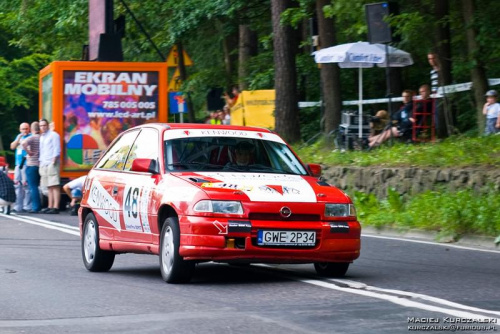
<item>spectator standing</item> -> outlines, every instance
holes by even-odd
[[[59,160],[61,149],[60,137],[58,133],[49,129],[49,122],[45,119],[41,119],[39,123],[41,133],[40,138],[40,155],[39,159],[40,165],[39,169],[41,178],[41,185],[48,188],[48,208],[41,211],[44,213],[55,214],[59,214],[60,190],[60,181]]]
[[[223,116],[222,124],[226,125],[230,125],[231,123],[230,110],[229,106],[225,105],[223,108]]]
[[[0,173],[0,204],[1,212],[9,215],[11,210],[11,206],[16,200],[16,195],[13,181],[9,178],[5,170],[4,166],[3,169]]]
[[[21,141],[29,137],[30,135],[30,125],[27,123],[20,123],[20,132],[14,141],[10,144],[10,148],[15,151],[15,163],[14,182],[16,194],[16,199],[13,210],[16,212],[30,211],[30,197],[26,174],[26,152],[21,145]]]
[[[440,84],[440,70],[441,70],[439,61],[437,53],[429,52],[427,56],[430,67],[431,65],[430,75],[430,79],[431,83],[430,88],[431,92],[431,96],[435,98]],[[435,125],[437,130],[440,125],[439,124],[440,118],[438,104],[436,102],[435,109]]]
[[[220,113],[221,115],[222,111],[220,110],[215,111],[217,112],[212,112],[210,115],[210,124],[214,125],[218,125],[222,124]]]
[[[437,54],[433,53],[434,52],[429,52],[427,56],[428,58],[429,65],[431,66],[430,75],[431,87],[430,85],[431,92],[432,94],[436,94],[438,90],[439,86],[439,76],[440,68],[438,59]]]
[[[70,205],[71,211],[70,216],[78,216],[79,203],[82,197],[82,190],[87,176],[85,175],[71,181],[63,186],[63,189],[66,193],[71,199]]]
[[[36,213],[40,212],[41,208],[39,189],[40,181],[39,166],[40,148],[39,150],[40,140],[40,134],[39,122],[33,122],[31,125],[31,131],[32,135],[23,141],[22,142],[22,147],[26,150],[27,154],[26,167],[26,173],[28,185],[30,190],[31,200],[31,209],[28,213]]]
[[[232,87],[231,96],[227,93],[225,92],[223,96],[226,102],[226,103],[230,108],[234,106],[236,103],[240,94],[240,92],[238,86],[236,86],[236,85]]]
[[[431,93],[431,97],[435,99],[434,103],[435,113],[435,125],[436,131],[439,137],[444,137],[451,134],[456,131],[454,127],[454,119],[451,112],[451,105],[448,99],[447,99],[445,90],[441,64],[438,56],[439,55],[433,52],[429,52],[427,56],[430,67],[431,65],[430,78],[431,83],[430,87]],[[442,91],[440,96],[437,96],[438,88],[442,86]]]
[[[485,135],[494,134],[500,132],[500,104],[497,103],[498,93],[496,90],[490,90],[485,94],[487,102],[483,105],[483,113],[486,117]]]

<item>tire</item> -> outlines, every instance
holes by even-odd
[[[336,278],[344,277],[349,267],[350,263],[343,263],[323,262],[317,262],[319,263],[314,263],[314,266],[317,273],[318,274],[322,276],[329,277],[338,277]]]
[[[193,275],[195,267],[195,263],[192,261],[186,261],[179,255],[180,237],[180,231],[177,217],[170,217],[165,220],[162,229],[160,238],[160,252],[159,257],[161,274],[164,281],[168,283],[186,283],[190,281]]]
[[[81,244],[82,250],[82,256],[85,267],[92,272],[104,272],[110,270],[114,262],[115,256],[114,252],[101,250],[99,246],[99,234],[97,221],[93,213],[89,213],[85,219]]]

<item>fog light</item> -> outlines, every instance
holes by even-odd
[[[234,250],[235,246],[235,239],[233,238],[230,238],[226,239],[226,248],[233,248]]]

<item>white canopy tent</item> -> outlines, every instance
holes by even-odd
[[[414,64],[410,54],[406,52],[396,48],[382,44],[371,44],[367,42],[357,42],[338,45],[320,50],[313,53],[316,63],[338,63],[339,67],[344,68],[359,68],[358,81],[358,92],[359,96],[358,111],[360,119],[359,126],[359,136],[361,139],[362,133],[362,122],[363,108],[362,104],[363,96],[363,82],[362,69],[375,66],[382,67],[404,67]]]

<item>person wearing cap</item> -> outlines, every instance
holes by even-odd
[[[490,90],[485,94],[487,102],[484,105],[483,109],[483,113],[486,117],[485,135],[494,134],[500,132],[500,120],[499,116],[500,112],[500,104],[497,103],[498,93],[496,90]]]

